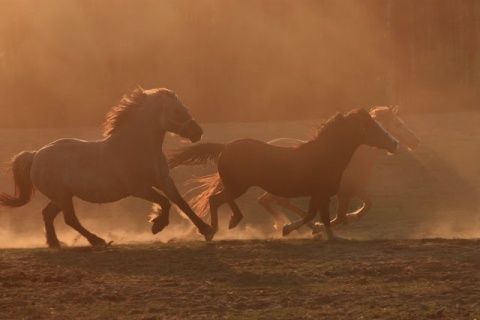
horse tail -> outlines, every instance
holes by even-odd
[[[189,201],[191,206],[194,211],[198,216],[202,217],[206,216],[209,212],[209,199],[212,195],[217,193],[223,189],[223,184],[220,177],[219,172],[212,174],[188,180],[187,183],[189,184],[194,183],[198,185],[187,192],[189,193],[200,190],[201,192],[195,196]]]
[[[28,203],[34,194],[34,187],[30,177],[30,172],[34,156],[36,152],[23,151],[13,157],[8,168],[6,168],[12,170],[15,187],[14,195],[13,196],[3,192],[0,192],[0,206],[13,208],[22,206]]]
[[[209,162],[216,162],[218,159],[226,144],[216,143],[199,143],[197,144],[177,149],[173,153],[168,156],[168,161],[170,168],[174,168],[181,165],[188,166],[202,164]]]

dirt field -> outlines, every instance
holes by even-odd
[[[2,319],[376,319],[473,319],[480,315],[480,273],[480,240],[399,240],[353,241],[335,244],[304,239],[300,240],[246,240],[217,241],[210,244],[195,242],[169,244],[125,245],[99,249],[84,247],[61,250],[36,249],[16,250],[10,249],[1,252],[0,275],[0,314]]]
[[[221,215],[221,233],[208,245],[197,235],[184,236],[192,226],[173,211],[170,226],[156,236],[151,235],[147,221],[150,204],[134,199],[99,206],[76,201],[78,217],[87,229],[115,243],[107,248],[91,248],[58,218],[56,224],[58,236],[68,247],[58,250],[46,249],[40,212],[47,200],[39,193],[28,206],[14,210],[1,210],[0,216],[0,273],[0,319],[311,319],[480,319],[480,313],[480,240],[479,192],[480,188],[480,113],[406,115],[402,117],[423,142],[413,153],[402,149],[397,155],[380,157],[369,188],[375,205],[359,223],[337,228],[338,235],[352,240],[339,244],[312,239],[306,230],[283,239],[272,227],[273,221],[254,201],[261,191],[254,189],[238,201],[246,217],[236,231],[226,231],[227,209]],[[281,137],[307,138],[315,121],[299,122],[204,124],[204,141],[228,141],[241,136],[266,140]],[[59,137],[100,138],[99,129],[20,129],[0,130],[0,162],[6,162],[16,151],[36,149]],[[192,176],[210,172],[212,167],[177,169],[172,174],[182,192],[186,190],[182,182]],[[175,137],[167,137],[166,150],[178,147],[181,141]],[[12,190],[8,176],[0,180],[1,190]],[[304,201],[298,198],[297,203],[304,205]]]

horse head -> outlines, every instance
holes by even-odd
[[[151,99],[155,99],[155,103],[158,102],[158,105],[161,106],[160,121],[161,126],[167,131],[180,135],[182,137],[187,138],[192,142],[200,141],[203,133],[202,129],[190,114],[187,107],[181,102],[173,91],[164,88],[160,89],[152,89],[156,91],[151,95]],[[147,95],[150,90],[146,90]]]
[[[352,110],[349,114],[347,114],[346,118],[356,122],[355,128],[359,131],[356,133],[362,144],[364,144],[386,150],[390,153],[394,153],[398,150],[399,144],[398,140],[394,137],[387,131],[384,128],[380,122],[375,120],[368,112],[362,109]]]
[[[386,130],[392,134],[399,142],[410,150],[414,150],[420,145],[420,141],[413,131],[407,127],[403,120],[398,116],[399,106],[392,106],[390,107],[373,107],[370,111],[370,113],[374,119],[380,122]]]

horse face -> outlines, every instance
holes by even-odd
[[[200,141],[203,133],[203,131],[196,121],[191,116],[187,108],[181,103],[176,95],[173,92],[169,91],[164,95],[162,103],[164,112],[161,118],[162,125],[166,131],[176,133],[182,137],[187,138],[192,142]]]
[[[393,153],[397,151],[399,146],[398,140],[394,137],[387,131],[384,128],[380,122],[375,120],[366,112],[365,112],[367,116],[363,116],[362,131],[363,143],[371,146],[387,150],[389,153]]]
[[[420,145],[420,141],[413,131],[408,128],[402,119],[398,117],[398,106],[394,106],[385,108],[383,112],[378,112],[378,115],[375,115],[375,119],[382,123],[385,129],[393,135],[399,142],[410,150],[414,150]]]

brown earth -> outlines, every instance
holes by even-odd
[[[480,314],[480,240],[379,240],[330,243],[308,239],[289,240],[222,240],[208,244],[203,242],[163,243],[112,246],[105,248],[81,247],[57,250],[41,249],[8,249],[0,252],[0,319],[7,319],[438,319],[476,319]]]
[[[245,216],[237,230],[225,230],[229,214],[225,207],[221,216],[221,232],[210,245],[197,235],[185,236],[191,228],[190,223],[172,211],[170,226],[156,236],[151,235],[147,221],[150,204],[133,198],[100,206],[76,201],[77,214],[85,227],[115,244],[105,248],[91,248],[58,218],[55,224],[59,238],[71,247],[55,251],[45,248],[41,210],[47,200],[39,193],[29,205],[15,210],[0,211],[0,271],[0,319],[310,319],[480,319],[479,265],[480,261],[480,222],[479,205],[480,175],[480,112],[410,115],[402,117],[423,142],[413,153],[402,149],[396,156],[381,156],[368,189],[375,203],[372,209],[360,222],[336,229],[337,235],[354,240],[340,243],[313,240],[307,230],[284,239],[272,228],[273,220],[254,202],[261,190],[254,189],[237,201]],[[204,124],[205,141],[228,141],[242,136],[266,140],[281,137],[307,139],[315,120],[291,122]],[[6,162],[16,151],[37,149],[56,138],[71,137],[94,139],[101,137],[97,128],[75,128],[71,129],[0,129],[0,162]],[[211,172],[213,167],[175,169],[172,174],[183,193],[186,189],[182,182],[194,175]],[[167,137],[165,149],[169,150],[181,145],[177,137]],[[11,190],[10,177],[0,180],[1,190]],[[302,199],[296,199],[298,205],[306,205]]]

